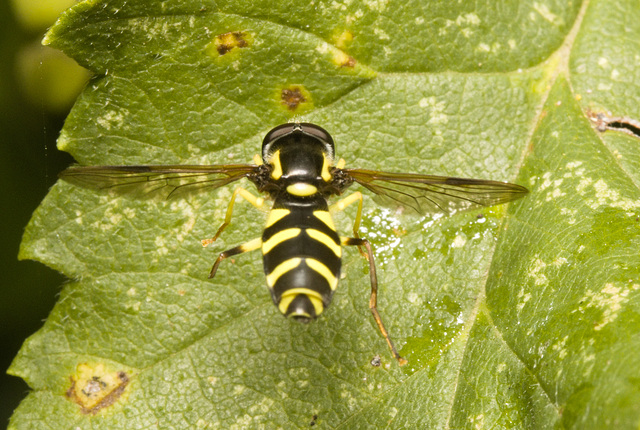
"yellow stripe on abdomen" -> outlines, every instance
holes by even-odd
[[[341,256],[341,246],[335,242],[332,238],[327,235],[326,234],[314,229],[306,229],[305,232],[313,239],[323,244],[333,251],[333,252],[339,259]]]
[[[298,257],[284,261],[280,264],[270,273],[266,276],[267,280],[267,285],[271,288],[273,288],[279,278],[286,273],[292,270],[300,265],[303,259]]]
[[[304,295],[308,297],[312,304],[315,310],[316,316],[320,315],[324,309],[322,297],[319,293],[310,289],[304,288],[295,288],[286,291],[283,295],[279,304],[278,307],[281,313],[286,315],[290,304],[298,295]]]
[[[329,285],[332,291],[337,288],[338,280],[328,267],[321,262],[315,259],[310,258],[306,258],[305,261],[308,266],[323,277]]]
[[[336,230],[331,216],[329,212],[324,210],[315,210],[317,211],[313,211],[313,215],[318,219],[320,220],[332,230],[334,231]]]
[[[278,221],[291,213],[291,211],[287,209],[272,209],[269,213],[265,227],[266,228],[270,227]]]
[[[274,247],[283,242],[296,237],[300,234],[301,230],[300,228],[289,228],[276,233],[272,236],[266,241],[262,243],[262,250],[263,254],[267,253]]]

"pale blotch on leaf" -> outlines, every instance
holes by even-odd
[[[469,28],[463,28],[461,29],[460,30],[461,34],[466,38],[471,38],[472,34],[473,36],[473,31]],[[484,44],[482,45],[486,45],[488,49],[488,45]]]
[[[462,27],[464,25],[476,26],[480,25],[481,21],[480,17],[475,13],[465,13],[467,14],[460,15],[456,18],[455,22],[457,25]]]
[[[382,12],[386,10],[389,2],[389,0],[364,0],[364,5],[366,5],[370,10],[378,12]]]
[[[560,26],[564,24],[564,20],[560,17],[552,12],[546,4],[537,2],[534,2],[533,5],[534,10],[547,21],[557,26]]]
[[[273,410],[273,406],[275,402],[274,400],[269,398],[265,396],[260,402],[252,405],[248,409],[248,413],[253,417],[255,421],[260,421],[260,417],[266,419],[269,412]]]
[[[567,224],[572,225],[576,223],[578,210],[576,209],[565,208],[561,208],[560,211],[561,215],[563,215],[565,220]]]
[[[166,238],[163,236],[157,236],[155,240],[156,250],[157,254],[161,256],[167,255],[169,253],[169,249],[166,245]]]
[[[409,292],[407,296],[407,301],[413,305],[422,305],[422,301],[423,302],[419,295],[415,292]]]
[[[538,190],[542,192],[542,191],[546,191],[544,199],[546,201],[550,201],[566,195],[566,194],[560,187],[564,181],[564,178],[552,179],[552,172],[547,172],[541,176],[543,182],[539,186]]]
[[[420,108],[427,109],[429,110],[429,118],[427,123],[431,125],[443,125],[448,123],[449,117],[445,112],[446,108],[446,102],[442,101],[438,101],[436,97],[430,96],[421,99],[418,104]]]
[[[631,211],[640,207],[640,201],[623,197],[620,194],[617,190],[611,189],[603,179],[600,179],[592,184],[595,191],[595,199],[591,199],[587,200],[587,204],[593,209],[596,210],[602,206],[606,206],[624,210],[627,211]],[[631,213],[632,217],[635,214]]]
[[[567,339],[568,341],[568,336],[566,336],[556,343],[552,345],[550,349],[556,353],[559,359],[563,359],[567,356],[568,352],[566,347]]]
[[[130,381],[129,375],[123,371],[113,371],[109,369],[102,363],[80,363],[76,369],[76,373],[70,376],[71,385],[66,394],[68,398],[79,405],[83,414],[95,414],[102,410],[111,406],[121,399]]]
[[[536,257],[532,262],[529,267],[528,274],[527,272],[528,277],[532,278],[536,286],[539,286],[548,284],[548,280],[545,274],[543,273],[547,266],[547,264],[540,258]]]
[[[183,242],[191,236],[190,234],[197,220],[197,210],[200,206],[197,201],[192,203],[186,200],[172,201],[170,207],[173,213],[181,212],[182,223],[174,230],[169,233],[170,235],[175,237],[179,242]]]
[[[474,13],[468,13],[460,15],[454,20],[449,19],[445,21],[444,27],[442,27],[438,30],[439,36],[444,36],[448,33],[448,29],[452,29],[454,32],[458,31],[466,38],[471,38],[474,33],[473,27],[478,27],[481,21],[478,15]]]
[[[598,66],[599,66],[604,69],[608,69],[610,67],[609,62],[609,60],[605,57],[599,57],[597,62]]]
[[[110,230],[119,225],[123,218],[121,211],[121,205],[120,200],[114,200],[110,201],[105,199],[108,204],[103,217],[97,220],[91,224],[92,228],[93,228],[106,232]]]
[[[398,410],[396,407],[390,407],[388,410],[388,414],[391,419],[392,417],[392,419],[396,417],[399,411]]]
[[[467,241],[466,237],[464,237],[461,235],[457,235],[451,243],[450,247],[453,248],[463,248]]]
[[[609,91],[613,88],[613,84],[609,83],[604,83],[602,82],[598,84],[597,89],[600,91]]]
[[[524,288],[521,288],[517,296],[517,297],[520,301],[517,305],[518,310],[522,310],[525,306],[526,304],[531,298],[532,297],[530,293],[525,293],[525,292]]]
[[[485,428],[484,423],[484,418],[485,420],[484,414],[481,414],[467,418],[472,425],[474,425],[474,428],[480,429]]]
[[[343,50],[347,48],[353,40],[354,37],[352,32],[348,30],[342,31],[336,31],[332,37],[332,40],[335,46],[340,49]]]
[[[499,42],[495,42],[491,45],[489,45],[485,43],[479,43],[476,49],[476,51],[489,53],[490,52],[497,53],[501,50],[502,46]]]
[[[134,209],[130,208],[124,208],[123,211],[124,215],[129,219],[131,219],[135,218],[136,214],[136,212]]]
[[[121,129],[125,122],[125,117],[129,112],[125,109],[121,110],[109,110],[105,111],[102,115],[96,118],[96,123],[100,126],[106,130],[117,129]]]
[[[577,310],[582,313],[589,308],[594,308],[602,311],[602,316],[594,327],[594,330],[599,331],[608,324],[616,320],[622,308],[622,305],[629,300],[629,294],[633,291],[640,289],[640,284],[633,284],[617,286],[613,283],[607,283],[599,292],[587,291],[583,299],[581,300],[582,306]]]
[[[383,29],[379,28],[375,28],[374,30],[374,34],[381,40],[390,40],[390,37]]]

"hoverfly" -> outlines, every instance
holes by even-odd
[[[148,193],[163,190],[169,197],[180,191],[202,188],[215,189],[244,178],[253,182],[259,192],[264,193],[273,201],[262,236],[220,253],[208,277],[214,277],[220,263],[226,258],[261,248],[266,282],[274,303],[283,315],[302,322],[307,322],[316,318],[329,306],[340,277],[342,246],[357,246],[368,259],[371,289],[369,306],[375,320],[392,353],[401,365],[408,362],[398,354],[377,310],[377,279],[372,248],[368,240],[358,236],[363,199],[359,190],[329,205],[328,197],[341,195],[355,182],[391,203],[409,208],[421,214],[451,213],[476,207],[502,204],[523,197],[529,190],[519,185],[493,181],[404,173],[391,173],[362,169],[347,169],[343,158],[334,164],[335,149],[333,139],[325,129],[311,123],[288,123],[276,127],[267,133],[262,143],[262,157],[256,156],[253,164],[207,165],[87,166],[73,166],[62,172],[61,177],[70,183],[95,188]],[[225,220],[213,237],[202,241],[203,247],[213,243],[230,223],[236,198],[242,197],[257,208],[264,207],[265,200],[239,186],[234,192],[226,212]],[[354,203],[358,204],[352,237],[338,236],[330,213],[342,210]]]

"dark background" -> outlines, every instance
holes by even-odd
[[[67,113],[64,107],[59,107],[53,112],[46,98],[28,97],[29,92],[17,65],[20,54],[27,46],[38,55],[38,44],[44,30],[26,30],[17,21],[9,3],[0,0],[0,98],[2,111],[0,115],[0,199],[1,205],[0,236],[3,242],[0,253],[0,272],[4,281],[0,284],[0,415],[0,428],[5,428],[13,411],[30,390],[27,384],[19,378],[7,375],[6,371],[25,339],[39,329],[53,307],[59,291],[65,280],[63,276],[37,262],[16,260],[23,232],[33,212],[56,180],[57,173],[73,162],[71,157],[57,150],[54,144]],[[46,73],[36,74],[36,84],[48,85]],[[46,62],[36,63],[36,73],[40,64],[46,70]]]

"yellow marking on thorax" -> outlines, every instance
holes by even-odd
[[[266,276],[267,284],[271,289],[280,277],[289,271],[299,266],[302,261],[302,258],[296,257],[285,261],[277,266],[271,273]]]
[[[267,219],[265,228],[267,228],[271,226],[284,217],[290,214],[290,210],[286,209],[272,209],[269,214],[268,219]]]
[[[253,158],[254,164],[258,165],[259,166],[263,164],[263,161],[260,155],[256,154],[255,154]]]
[[[330,286],[331,290],[335,290],[337,286],[338,280],[334,275],[324,264],[319,261],[315,259],[310,258],[306,258],[305,261],[308,266],[319,274],[326,279]]]
[[[342,169],[344,168],[346,164],[345,160],[341,158],[337,163],[335,168]]]
[[[289,194],[300,197],[304,197],[309,196],[314,194],[318,191],[316,187],[307,183],[302,182],[298,183],[295,183],[287,187],[286,190]]]
[[[271,177],[275,180],[277,180],[281,178],[283,173],[282,167],[280,159],[280,150],[276,150],[272,155],[269,160],[269,163],[272,165],[273,169],[271,173]]]
[[[312,238],[319,242],[325,245],[332,250],[335,255],[339,258],[341,257],[341,246],[335,243],[335,242],[332,238],[318,230],[312,229],[305,229],[306,233]]]
[[[323,164],[321,172],[321,176],[324,181],[326,182],[330,182],[332,178],[332,176],[329,171],[329,160],[326,155],[323,154]]]
[[[309,298],[316,312],[316,316],[320,314],[324,309],[324,304],[321,295],[315,291],[305,288],[294,288],[284,292],[279,303],[278,307],[281,313],[286,314],[289,306],[294,299],[300,294],[305,295]]]
[[[290,228],[281,231],[275,234],[270,238],[266,241],[262,243],[262,250],[263,254],[267,254],[272,248],[281,243],[297,236],[300,234],[301,230],[300,228]]]
[[[313,212],[313,215],[320,220],[325,224],[332,230],[334,231],[336,230],[330,213],[327,211],[322,210],[318,210]]]

